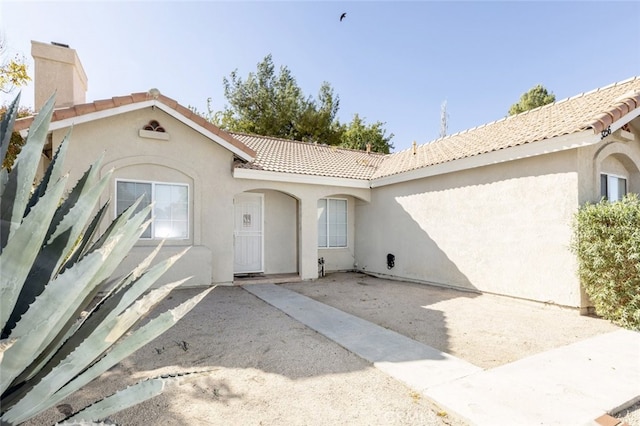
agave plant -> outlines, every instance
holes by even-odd
[[[135,324],[186,279],[150,290],[153,284],[184,252],[151,266],[162,244],[130,273],[112,282],[107,281],[148,225],[150,206],[138,210],[137,202],[114,220],[101,235],[98,230],[108,204],[98,206],[99,198],[110,179],[110,173],[99,177],[100,160],[93,164],[67,195],[63,197],[68,177],[62,174],[62,164],[68,145],[69,133],[64,139],[38,185],[33,185],[53,110],[53,96],[33,120],[26,142],[10,171],[5,168],[0,171],[0,323],[2,330],[0,345],[0,423],[10,425],[21,423],[54,406],[172,326],[212,290],[207,289],[173,309],[159,315],[141,327]],[[79,421],[95,422],[157,394],[168,384],[183,382],[189,374],[146,380],[67,417],[66,425]],[[17,96],[0,124],[0,159],[5,156],[14,125],[20,96]]]

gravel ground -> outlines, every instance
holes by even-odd
[[[613,415],[616,418],[630,426],[640,426],[640,401],[633,405]]]
[[[226,424],[249,425],[460,425],[464,424],[404,385],[376,369],[367,362],[238,287],[219,287],[206,297],[197,307],[170,330],[110,370],[97,381],[63,402],[75,410],[140,380],[162,374],[211,368],[211,373],[181,386],[168,388],[162,395],[112,416],[111,420],[123,425],[195,425]],[[601,319],[579,316],[577,312],[546,305],[500,297],[459,292],[415,284],[384,280],[358,274],[332,274],[318,281],[288,284],[284,286],[464,359],[484,368],[497,366],[546,350],[619,328]],[[64,418],[63,407],[49,410],[26,424],[31,426],[51,424]],[[161,312],[196,294],[197,289],[176,290],[156,311]],[[637,405],[617,415],[630,425],[639,426]]]

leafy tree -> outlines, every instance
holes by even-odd
[[[308,99],[304,108],[296,123],[297,135],[296,139],[309,142],[319,142],[326,143],[330,145],[339,145],[341,141],[341,137],[343,129],[336,117],[339,107],[339,97],[334,92],[329,83],[323,81],[318,96],[318,102],[312,99]]]
[[[513,115],[537,108],[538,107],[543,106],[555,102],[555,96],[553,93],[549,93],[542,85],[537,85],[522,95],[519,101],[511,106],[509,110],[509,115]]]
[[[28,83],[31,79],[27,73],[27,66],[24,58],[18,55],[17,54],[14,58],[9,60],[3,59],[0,65],[0,91],[7,93],[11,92],[16,87],[22,86]],[[0,35],[0,57],[5,57],[6,45],[4,38]]]
[[[346,128],[342,136],[341,146],[347,148],[365,150],[367,144],[371,143],[371,150],[377,152],[388,154],[394,145],[390,142],[394,135],[385,135],[386,131],[383,127],[384,123],[379,121],[368,126],[359,115],[355,114],[351,122]]]
[[[353,122],[346,126],[340,123],[337,117],[339,106],[339,97],[328,82],[323,82],[315,99],[311,96],[306,96],[287,67],[282,65],[277,74],[271,55],[267,55],[258,65],[256,73],[250,72],[246,80],[239,76],[237,70],[233,71],[228,78],[223,79],[225,97],[228,102],[223,111],[213,112],[210,107],[210,99],[207,105],[208,112],[203,116],[225,130],[311,142],[316,142],[353,148],[364,149],[366,142],[371,141],[373,151],[389,152],[393,147],[389,142],[393,135],[386,136],[381,121],[367,126],[357,113]]]
[[[12,133],[5,157],[2,163],[2,167],[10,171],[15,160],[21,149],[24,144],[24,140],[18,132],[14,131]],[[34,115],[34,111],[27,107],[19,107],[17,111],[17,119]],[[0,120],[4,119],[8,109],[7,103],[0,106]]]
[[[298,138],[296,124],[298,120],[312,105],[305,98],[295,79],[286,67],[281,67],[277,76],[272,58],[269,54],[262,62],[258,63],[258,68],[256,73],[251,72],[245,82],[238,74],[237,69],[230,74],[230,80],[225,77],[223,80],[225,96],[230,104],[218,115],[221,127],[235,131],[294,139]]]

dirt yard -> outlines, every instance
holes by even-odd
[[[65,402],[75,410],[142,379],[172,372],[211,369],[211,374],[186,384],[167,389],[164,394],[113,416],[109,420],[122,425],[199,425],[222,424],[247,425],[455,425],[462,424],[407,387],[374,368],[367,362],[238,287],[218,287],[187,316],[165,334],[113,368],[98,381]],[[287,284],[283,286],[464,359],[483,368],[490,368],[539,352],[617,329],[605,320],[579,316],[577,312],[539,304],[494,296],[472,294],[408,283],[379,279],[359,274],[333,274],[317,281]],[[196,289],[177,290],[157,310],[161,312],[196,294]],[[34,425],[51,424],[64,418],[59,408],[50,410],[27,424]]]

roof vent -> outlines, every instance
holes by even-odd
[[[52,41],[51,44],[55,46],[66,48],[67,48],[71,47],[67,44],[56,42]]]

